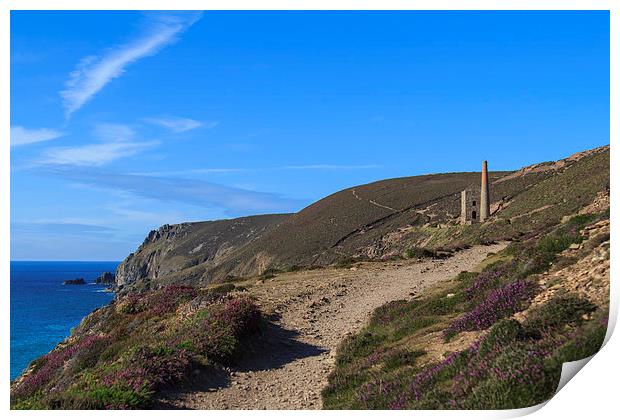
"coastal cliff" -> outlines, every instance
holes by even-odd
[[[151,231],[137,250],[122,261],[115,273],[116,284],[120,289],[129,283],[139,287],[148,287],[148,281],[164,278],[175,279],[185,283],[206,283],[203,279],[206,270],[202,267],[216,265],[226,258],[230,253],[258,239],[269,229],[279,224],[289,216],[284,214],[253,216],[226,220],[165,225],[156,230]]]

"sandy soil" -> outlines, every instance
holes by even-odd
[[[321,409],[321,391],[327,383],[327,377],[333,366],[336,348],[346,335],[358,331],[377,307],[392,300],[409,299],[429,287],[452,278],[462,271],[474,269],[490,252],[500,251],[506,244],[475,247],[461,252],[444,261],[367,263],[347,269],[325,269],[283,274],[269,280],[252,284],[248,292],[255,296],[264,313],[271,314],[272,319],[255,346],[247,349],[245,357],[234,370],[210,372],[190,390],[169,394],[160,401],[160,408],[218,409]]]

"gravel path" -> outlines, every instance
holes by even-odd
[[[166,396],[161,403],[161,408],[219,409],[321,409],[321,391],[327,383],[327,377],[334,363],[335,349],[346,335],[358,331],[365,323],[374,309],[392,300],[406,299],[435,284],[452,278],[462,271],[474,269],[490,252],[500,251],[506,244],[474,247],[456,254],[448,259],[439,261],[413,262],[366,263],[349,269],[324,269],[282,274],[273,279],[251,285],[249,289],[265,313],[272,314],[273,321],[266,329],[255,347],[247,349],[244,359],[235,370],[208,373],[207,379],[191,390]]]

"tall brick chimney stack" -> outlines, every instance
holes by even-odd
[[[480,221],[482,222],[488,218],[490,214],[489,191],[488,179],[487,162],[485,159],[482,163],[481,189],[480,206]]]

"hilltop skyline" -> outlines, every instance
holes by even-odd
[[[605,12],[242,12],[15,12],[11,12],[11,251],[13,260],[120,260],[139,245],[148,231],[163,224],[197,220],[208,220],[272,212],[292,212],[342,188],[387,178],[438,172],[479,171],[481,159],[489,160],[489,170],[507,170],[546,160],[556,160],[582,150],[609,143],[609,14]]]

